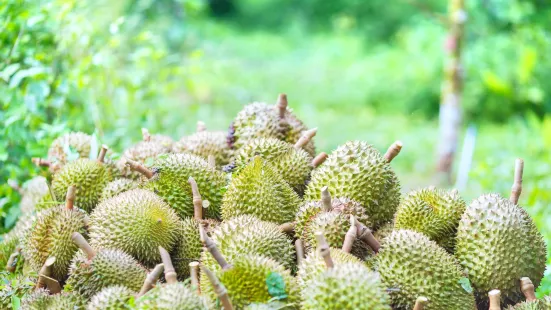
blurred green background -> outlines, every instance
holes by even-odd
[[[398,138],[404,142],[404,150],[392,164],[402,181],[404,190],[430,185],[434,180],[438,131],[438,114],[444,57],[443,46],[448,27],[446,23],[447,1],[427,0],[370,1],[352,0],[331,1],[317,0],[123,0],[119,1],[33,0],[2,0],[0,9],[0,233],[9,230],[17,220],[19,196],[5,183],[10,178],[21,183],[42,172],[31,164],[31,158],[45,156],[48,145],[59,134],[70,131],[93,133],[118,153],[141,138],[141,127],[147,127],[153,133],[165,133],[176,139],[193,132],[197,121],[205,121],[209,129],[225,130],[242,106],[252,101],[275,102],[278,93],[287,93],[290,105],[309,127],[319,127],[316,139],[318,150],[328,152],[347,140],[358,139],[369,141],[382,151]],[[476,143],[467,183],[459,189],[467,201],[483,193],[496,192],[509,195],[515,157],[525,158],[524,190],[521,201],[551,244],[551,95],[551,35],[549,27],[551,3],[543,0],[466,0],[468,15],[464,50],[463,136],[468,125],[476,130]],[[551,293],[551,274],[549,270],[538,294]]]

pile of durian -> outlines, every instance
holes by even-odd
[[[1,237],[0,258],[12,280],[29,279],[31,283],[22,295],[20,309],[369,309],[374,310],[551,309],[551,297],[536,299],[534,292],[544,274],[546,259],[546,243],[527,212],[517,204],[521,191],[523,161],[517,160],[511,197],[507,199],[497,194],[485,194],[467,204],[457,191],[428,187],[401,194],[400,183],[390,164],[403,147],[397,141],[383,154],[365,141],[348,141],[328,154],[316,154],[314,144],[315,129],[308,130],[287,105],[286,95],[280,95],[275,105],[257,102],[247,105],[237,115],[228,132],[208,131],[204,123],[199,122],[197,132],[176,142],[165,135],[152,135],[143,128],[143,140],[125,150],[117,159],[107,146],[92,148],[92,136],[80,132],[63,135],[53,142],[44,159],[33,159],[37,165],[44,166],[44,176],[33,178],[20,187],[14,181],[10,184],[22,193],[21,217],[12,231]],[[12,306],[13,296],[0,292],[0,307],[5,310]],[[3,292],[12,283],[4,278]]]

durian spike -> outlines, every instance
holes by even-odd
[[[297,258],[297,266],[301,266],[300,265],[304,259],[304,246],[302,241],[300,238],[295,241],[295,246]]]
[[[356,219],[355,218],[356,227],[357,225],[357,230],[358,238],[363,241],[372,248],[373,251],[377,253],[378,252],[380,248],[380,244],[378,240],[373,236],[372,232],[368,227],[361,223]]]
[[[305,146],[316,134],[318,129],[316,128],[314,128],[303,132],[301,136],[297,142],[295,143],[294,148],[298,150]]]
[[[191,283],[192,287],[195,287],[197,291],[198,295],[200,295],[201,294],[199,282],[199,274],[198,276],[199,268],[199,262],[195,261],[189,263],[190,273]]]
[[[278,97],[277,104],[276,102],[276,107],[278,110],[279,116],[281,119],[285,118],[285,113],[287,110],[288,103],[286,94],[280,94]]]
[[[321,200],[323,208],[325,212],[329,212],[333,209],[332,204],[332,198],[329,191],[327,186],[323,186],[321,190]]]
[[[50,276],[52,271],[52,267],[51,266],[55,263],[56,259],[55,257],[49,257],[41,268],[39,272],[39,275],[44,276]],[[43,278],[39,277],[36,284],[35,289],[44,288],[46,287],[46,283]]]
[[[147,128],[143,128],[141,129],[142,133],[142,137],[143,141],[148,142],[151,140],[151,136]]]
[[[105,159],[106,154],[109,149],[105,144],[103,144],[97,159],[97,161],[103,163]]]
[[[218,297],[224,310],[233,310],[233,307],[228,295],[227,290],[225,287],[214,274],[212,271],[205,266],[201,264],[200,267],[202,271],[206,274],[213,287],[214,291]]]
[[[66,196],[66,209],[69,210],[73,210],[75,198],[76,196],[76,185],[72,185],[68,187],[68,188]]]
[[[202,132],[207,130],[206,125],[203,121],[198,121],[197,124],[196,131],[198,132]]]
[[[137,162],[127,158],[125,158],[125,165],[130,167],[131,169],[140,173],[149,179],[150,179],[153,177],[154,173],[150,170],[141,164]]]
[[[488,293],[489,299],[489,310],[501,310],[501,305],[500,307],[501,299],[501,294],[500,290],[494,289],[496,290],[493,290]]]
[[[535,287],[531,280],[527,277],[520,278],[521,290],[526,298],[526,301],[536,301],[537,299],[535,295]]]
[[[43,167],[49,167],[53,165],[50,161],[45,159],[34,157],[33,159],[32,157],[32,161],[36,166]]]
[[[416,300],[415,306],[414,306],[413,310],[424,310],[425,307],[428,303],[428,299],[425,297],[419,296]]]
[[[200,239],[204,246],[205,247],[206,247],[209,252],[221,267],[222,269],[226,270],[231,268],[232,266],[227,262],[218,249],[216,245],[212,239],[207,235],[202,225],[199,225]]]
[[[357,228],[355,223],[355,219],[353,215],[350,215],[350,221],[351,225],[345,236],[344,242],[342,247],[342,251],[348,253],[350,253],[352,249],[353,244],[357,237]]]
[[[327,153],[323,152],[320,152],[312,161],[312,165],[315,169],[316,168],[322,164],[328,157]]]
[[[399,154],[403,146],[403,145],[401,141],[396,141],[390,146],[384,156],[385,160],[389,163]]]
[[[214,156],[212,155],[208,155],[207,161],[209,166],[209,167],[216,168],[216,160]]]
[[[37,281],[40,281],[45,284],[46,288],[50,291],[51,294],[56,294],[61,292],[61,286],[58,281],[50,277],[46,276],[42,274],[39,274],[39,280]]]
[[[159,245],[159,250],[162,262],[164,266],[164,272],[165,278],[168,284],[173,284],[177,282],[177,275],[173,266],[172,261],[170,255],[167,250],[160,246]]]
[[[16,180],[10,179],[9,180],[8,178],[7,183],[10,187],[21,195],[23,195],[24,191],[23,190],[19,185]]]
[[[286,223],[279,225],[279,229],[283,232],[290,234],[294,232],[295,224],[294,222],[289,222],[287,223]]]
[[[139,297],[144,295],[145,294],[154,287],[155,284],[160,277],[164,270],[164,266],[162,263],[156,265],[147,276],[142,286],[140,291],[137,296]]]
[[[333,261],[330,254],[330,249],[328,244],[322,232],[316,232],[315,234],[317,241],[317,250],[323,258],[328,269],[334,267]]]
[[[17,246],[13,253],[10,255],[6,265],[6,270],[9,272],[15,272],[17,265],[18,259],[21,254],[21,247],[19,246]]]
[[[511,191],[510,200],[513,204],[517,205],[520,196],[522,191],[522,182],[523,172],[524,162],[521,158],[517,158],[515,162],[514,182]]]
[[[96,253],[94,249],[90,246],[86,240],[80,233],[76,232],[74,232],[71,237],[72,241],[86,254],[89,260],[92,260],[96,255]]]
[[[194,210],[194,218],[199,221],[202,220],[203,216],[202,211],[203,213],[203,201],[199,191],[198,186],[196,182],[193,177],[190,176],[188,179],[188,183],[189,183],[191,187],[193,200]]]

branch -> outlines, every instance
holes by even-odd
[[[312,161],[312,165],[315,169],[316,168],[325,162],[325,161],[328,157],[328,155],[324,152],[320,152]]]
[[[209,270],[206,266],[202,265],[200,265],[201,269],[207,276],[213,287],[214,291],[218,297],[221,303],[224,310],[233,310],[233,307],[230,299],[229,298],[227,290],[225,287],[214,274],[213,272]]]
[[[303,132],[301,136],[297,142],[295,143],[294,148],[298,150],[305,146],[316,134],[318,129],[316,128],[314,128]]]
[[[76,232],[74,232],[71,237],[72,241],[86,254],[89,260],[92,260],[96,255],[96,253],[94,249],[90,246],[86,240],[80,233]]]
[[[198,277],[199,269],[199,262],[195,261],[194,262],[190,262],[189,264],[191,279],[191,285],[196,288],[198,296],[199,295],[201,295],[201,292],[199,282],[199,275]]]
[[[368,227],[361,223],[356,219],[355,218],[355,222],[357,227],[358,238],[363,241],[371,247],[375,253],[379,253],[378,252],[380,248],[380,244],[378,240],[373,236],[372,232]]]
[[[165,278],[168,284],[172,284],[177,283],[177,275],[173,266],[170,255],[169,254],[163,247],[159,246],[159,250],[162,262],[164,266],[164,272]]]
[[[527,277],[524,277],[520,279],[521,285],[521,290],[525,296],[527,301],[529,302],[536,301],[537,299],[535,295],[535,287],[531,280]]]
[[[188,179],[188,183],[190,184],[192,192],[194,211],[194,218],[199,221],[202,220],[203,216],[202,211],[203,205],[203,201],[199,191],[198,186],[196,182],[193,177],[190,176]]]
[[[304,246],[302,241],[300,238],[295,241],[295,246],[297,258],[297,266],[301,266],[300,265],[304,259]]]
[[[510,200],[513,204],[517,205],[520,196],[522,191],[522,182],[523,172],[524,162],[522,159],[518,158],[515,162],[514,182],[511,191]]]
[[[285,114],[287,110],[288,103],[286,94],[280,94],[278,97],[278,99],[276,105],[277,111],[278,109],[279,116],[281,119],[285,118]]]
[[[330,254],[330,249],[328,244],[322,232],[316,232],[315,234],[318,244],[317,249],[320,254],[320,255],[324,260],[327,268],[329,269],[334,267],[334,264]]]
[[[131,169],[140,173],[149,179],[150,179],[153,177],[154,173],[150,170],[141,164],[137,162],[127,158],[125,158],[125,165],[131,168]]]
[[[327,186],[323,186],[321,190],[321,200],[324,211],[329,212],[333,209],[332,204],[332,198],[328,190],[328,188]]]
[[[501,294],[500,290],[494,289],[496,290],[493,290],[488,293],[489,299],[489,310],[501,310],[501,305],[500,307],[501,299]]]
[[[354,241],[356,240],[357,236],[357,228],[355,223],[355,219],[353,215],[350,215],[350,223],[351,225],[345,236],[344,242],[342,247],[342,251],[348,253],[350,253],[352,249]]]
[[[425,297],[424,297],[421,296],[416,299],[416,302],[413,310],[424,310],[425,307],[428,303],[428,299]]]
[[[403,146],[403,145],[401,141],[396,141],[390,146],[384,156],[385,160],[389,163],[399,154]]]
[[[98,162],[103,163],[104,163],[105,157],[106,154],[109,149],[105,144],[103,144],[97,159]]]
[[[290,234],[294,232],[295,224],[294,222],[289,222],[280,225],[279,228],[282,232]]]
[[[164,264],[157,264],[152,271],[148,274],[140,291],[137,296],[139,297],[145,295],[148,291],[152,289],[157,281],[160,277],[163,272],[164,268]]]
[[[204,246],[205,247],[206,247],[209,252],[221,267],[224,270],[230,269],[232,267],[225,259],[222,255],[214,242],[206,233],[203,226],[199,224],[200,239]]]
[[[52,265],[55,263],[56,259],[55,257],[49,257],[41,268],[39,272],[40,277],[41,276],[50,276],[52,272]],[[44,282],[44,278],[39,277],[36,284],[35,289],[44,288],[47,286],[45,280]]]
[[[21,255],[21,247],[19,246],[17,246],[14,252],[10,255],[6,265],[6,270],[11,273],[14,272],[15,272],[17,265],[19,256]]]
[[[66,196],[66,209],[69,210],[73,210],[75,198],[76,196],[76,185],[72,185],[68,187],[68,188]]]

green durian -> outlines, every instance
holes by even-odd
[[[394,229],[394,223],[392,222],[388,222],[377,229],[373,234],[374,237],[380,242],[382,242],[384,238],[391,234]]]
[[[376,229],[392,219],[400,200],[400,185],[397,178],[386,159],[374,148],[365,142],[359,141],[349,141],[332,152],[322,164],[312,172],[311,178],[304,196],[305,200],[319,200],[321,190],[324,186],[328,187],[332,197],[347,197],[359,203],[365,208],[374,229]]]
[[[269,163],[297,193],[302,194],[305,188],[311,172],[313,168],[312,163],[313,157],[302,149],[296,149],[292,144],[273,138],[260,138],[252,140],[238,151],[234,158],[234,163],[237,169],[244,167],[257,155]]]
[[[295,214],[301,203],[299,196],[293,190],[272,167],[257,156],[245,167],[233,177],[223,198],[221,211],[223,219],[230,219],[237,216],[247,214],[256,216],[258,219],[277,223],[281,224],[287,222],[293,221]]]
[[[518,304],[514,306],[510,306],[506,309],[511,310],[551,310],[551,298],[550,296],[546,296],[541,299],[539,299],[536,301],[525,301]]]
[[[334,267],[314,276],[308,283],[303,291],[302,310],[321,310],[325,309],[338,310],[391,310],[390,303],[390,299],[380,282],[379,276],[360,263],[345,263],[335,265]]]
[[[24,296],[21,300],[21,310],[47,310],[51,300],[51,296],[49,293],[49,291],[43,288],[38,288],[28,294],[24,295]]]
[[[461,218],[458,228],[455,254],[462,266],[466,271],[479,298],[484,299],[490,290],[499,289],[505,304],[512,304],[522,300],[523,296],[520,290],[519,281],[520,277],[529,277],[537,288],[542,278],[545,270],[547,249],[543,238],[530,217],[522,208],[496,194],[486,194],[472,201]]]
[[[141,189],[133,189],[101,202],[90,216],[90,244],[96,248],[115,248],[120,249],[136,258],[142,263],[148,266],[152,266],[160,262],[159,245],[170,251],[175,244],[179,227],[181,221],[172,208],[158,196],[152,192]]]
[[[135,309],[140,310],[199,310],[203,309],[205,310],[209,309],[206,301],[187,285],[181,282],[160,286],[156,287],[143,296],[137,299]]]
[[[103,190],[101,196],[100,201],[102,201],[117,195],[121,193],[129,190],[138,188],[139,183],[133,180],[124,178],[120,178],[112,181],[107,184]]]
[[[85,299],[81,296],[77,294],[62,292],[62,293],[51,295],[49,299],[47,306],[44,310],[65,310],[69,309],[80,310],[86,310],[86,303]]]
[[[127,149],[123,152],[122,157],[117,163],[117,167],[121,170],[123,178],[124,177],[132,179],[137,179],[141,177],[140,173],[133,171],[128,167],[126,165],[126,158],[137,162],[141,164],[146,164],[154,160],[157,156],[170,153],[172,152],[172,145],[173,141],[170,137],[153,135],[152,137],[147,131],[142,131],[144,140],[137,143]]]
[[[59,137],[52,142],[48,151],[48,155],[47,157],[50,162],[60,164],[61,166],[65,164],[71,160],[67,156],[68,150],[74,150],[79,156],[79,158],[88,158],[90,154],[91,150],[92,136],[81,132],[70,132]]]
[[[425,310],[441,309],[457,310],[476,309],[474,296],[471,289],[464,287],[466,281],[468,285],[468,280],[457,260],[436,243],[423,234],[409,230],[396,230],[383,240],[375,261],[383,283],[389,292],[394,309],[413,309],[417,296],[425,296],[430,301]]]
[[[111,310],[126,309],[128,301],[134,296],[135,292],[128,288],[124,286],[120,285],[113,285],[115,286],[110,286],[103,289],[92,297],[89,303],[88,302],[87,310]]]
[[[394,229],[407,229],[423,233],[448,251],[453,252],[453,248],[458,224],[460,219],[466,208],[466,203],[455,190],[449,191],[431,187],[423,189],[409,192],[402,200],[396,212],[394,220]]]
[[[297,277],[297,281],[302,291],[313,278],[324,272],[327,268],[324,260],[317,250],[313,250],[303,260],[298,267]],[[334,264],[337,265],[348,263],[361,263],[361,261],[356,257],[349,253],[343,252],[342,250],[334,248],[330,248],[330,255]],[[307,296],[302,297],[307,299]]]
[[[209,155],[213,155],[217,166],[222,166],[228,164],[230,161],[232,152],[227,142],[227,133],[223,131],[207,131],[203,128],[198,128],[197,132],[189,136],[184,137],[174,144],[173,149],[174,153],[190,153],[201,157],[207,159]]]

